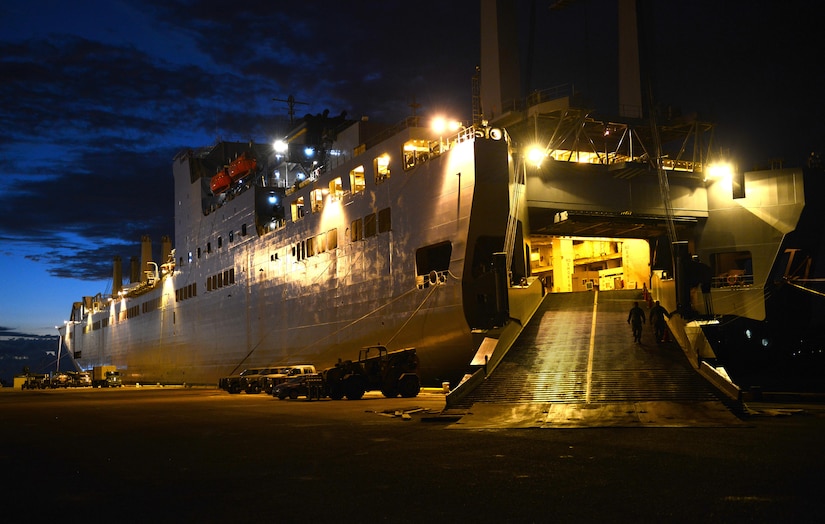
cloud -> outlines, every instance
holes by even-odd
[[[287,9],[262,1],[239,2],[232,10],[214,1],[122,3],[98,15],[99,23],[81,34],[68,34],[76,24],[42,24],[53,29],[47,34],[30,33],[27,38],[0,42],[0,96],[16,102],[0,107],[0,152],[6,160],[3,187],[4,213],[0,214],[0,238],[18,244],[30,260],[47,263],[50,275],[86,279],[109,278],[114,254],[127,258],[138,251],[140,235],[148,234],[155,240],[172,233],[172,198],[171,159],[181,149],[206,145],[217,139],[267,141],[284,132],[286,105],[272,99],[295,95],[299,101],[297,117],[326,110],[395,121],[409,114],[411,101],[430,106],[464,82],[469,101],[469,80],[474,59],[471,55],[464,68],[446,67],[447,75],[438,73],[458,52],[474,53],[478,39],[455,35],[448,27],[450,14],[476,12],[476,2],[456,2],[434,17],[399,2],[342,7],[338,2],[326,1],[293,4]]]
[[[53,339],[58,338],[54,335],[40,335],[29,333],[19,331],[14,328],[0,326],[0,339],[6,340],[13,338],[22,338],[29,339],[33,338],[42,339]]]

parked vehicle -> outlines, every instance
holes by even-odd
[[[91,383],[93,387],[122,387],[122,381],[120,373],[115,366],[111,365],[93,367]]]
[[[418,360],[415,348],[407,348],[388,352],[386,346],[367,346],[360,351],[358,361],[341,361],[334,367],[324,371],[324,380],[328,395],[333,399],[340,399],[345,396],[351,400],[360,399],[366,391],[380,390],[384,396],[391,398],[401,396],[407,398],[417,396],[420,390],[420,381],[418,375]]]
[[[251,374],[252,376],[259,375],[264,368],[246,368],[238,374],[220,378],[217,386],[231,394],[236,394],[245,390],[245,382],[244,377]]]
[[[68,374],[70,378],[70,387],[89,387],[92,385],[92,381],[91,376],[89,372],[69,372]]]
[[[65,372],[56,372],[51,375],[49,381],[49,386],[54,389],[59,388],[66,388],[70,386],[72,381],[69,373]]]
[[[270,394],[274,385],[283,381],[292,376],[309,373],[316,373],[315,367],[311,365],[292,365],[288,366],[275,366],[259,368],[249,368],[244,370],[239,374],[221,378],[218,384],[219,388],[224,390],[232,394],[236,394],[243,391],[249,394],[255,394],[265,391]]]
[[[316,369],[314,365],[294,365],[277,368],[273,368],[271,373],[263,378],[263,391],[269,394],[274,394],[273,390],[275,386],[286,381],[291,378],[309,374],[313,374],[317,373]]]
[[[282,400],[287,398],[296,399],[301,396],[307,397],[307,399],[318,398],[318,399],[326,397],[326,389],[324,383],[323,375],[318,373],[313,373],[294,376],[274,386],[272,395]]]
[[[418,375],[418,360],[415,348],[406,348],[389,352],[385,346],[371,346],[360,349],[358,361],[340,361],[333,367],[325,370],[319,374],[309,374],[291,379],[274,386],[272,395],[282,399],[303,396],[328,396],[336,401],[343,398],[354,400],[361,399],[366,391],[379,390],[389,399],[400,395],[404,397],[416,397],[420,390],[420,381]]]
[[[46,389],[49,385],[49,375],[45,374],[27,373],[21,385],[21,389]]]

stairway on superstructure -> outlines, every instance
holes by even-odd
[[[494,371],[472,391],[450,405],[454,409],[465,409],[482,404],[512,405],[517,404],[574,404],[579,406],[620,405],[643,402],[676,403],[719,403],[725,400],[718,390],[692,367],[680,347],[675,342],[657,343],[649,320],[644,326],[642,344],[635,343],[626,317],[635,300],[647,311],[640,289],[552,294],[546,296],[537,311]]]

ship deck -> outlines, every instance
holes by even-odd
[[[692,366],[676,342],[657,343],[649,320],[644,326],[641,344],[634,343],[626,315],[635,300],[644,306],[640,290],[548,294],[511,349],[487,379],[451,406],[450,411],[464,415],[453,427],[470,429],[532,427],[553,428],[622,426],[633,427],[716,426],[737,425],[742,423],[734,413],[737,408]]]

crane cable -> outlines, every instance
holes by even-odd
[[[662,146],[655,111],[653,100],[652,86],[649,83],[648,88],[651,133],[654,141],[654,156],[649,158],[652,165],[657,171],[659,183],[660,195],[665,209],[667,234],[670,241],[671,260],[675,260],[674,243],[678,240],[675,228],[674,213],[670,195],[668,176],[663,166],[662,155]]]

